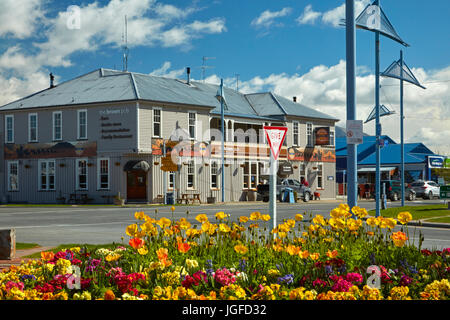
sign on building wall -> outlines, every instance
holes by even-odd
[[[330,144],[329,127],[319,127],[315,128],[315,145],[328,145]]]
[[[428,167],[431,168],[442,168],[444,165],[444,157],[438,156],[428,156]]]
[[[67,141],[54,143],[41,143],[19,144],[8,144],[4,145],[4,152],[5,160],[19,159],[48,158],[80,157],[93,157],[97,156],[97,142],[93,141],[77,141],[73,142]]]
[[[288,159],[294,161],[304,161],[308,162],[312,161],[319,162],[336,162],[336,159],[334,150],[318,149],[292,147],[288,149]]]

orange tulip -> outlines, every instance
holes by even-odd
[[[145,241],[139,238],[133,238],[129,240],[129,245],[135,249],[138,249],[144,246],[145,242]]]
[[[178,251],[184,253],[185,253],[190,250],[190,245],[187,243],[178,243]]]
[[[42,253],[41,251],[41,259],[44,261],[51,261],[54,257],[54,253],[52,252],[47,252],[43,251]]]

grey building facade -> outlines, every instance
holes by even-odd
[[[225,87],[225,171],[221,174],[220,131],[220,103],[216,96],[219,86],[194,81],[163,78],[138,73],[99,69],[0,107],[1,151],[0,156],[1,202],[54,203],[85,197],[94,203],[109,203],[117,194],[129,202],[160,202],[164,194],[174,191],[176,199],[197,194],[203,203],[212,197],[221,202],[221,177],[225,178],[225,201],[256,200],[256,185],[266,181],[269,158],[269,151],[262,129],[264,125],[288,126],[288,133],[278,161],[292,165],[292,173],[287,176],[299,180],[304,176],[314,191],[321,192],[321,198],[335,198],[335,182],[334,126],[337,119],[270,92],[250,94],[243,94]],[[326,129],[329,140],[324,143],[317,143],[318,129]],[[173,151],[179,153],[177,157],[171,157]],[[182,144],[185,149],[177,149]]]

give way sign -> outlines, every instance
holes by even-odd
[[[277,160],[278,157],[281,149],[281,147],[285,138],[287,130],[287,127],[286,127],[264,126],[263,128],[265,132],[274,160]]]

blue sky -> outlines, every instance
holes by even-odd
[[[240,90],[245,92],[272,91],[287,97],[297,96],[300,102],[345,120],[345,29],[337,25],[344,11],[344,0],[243,0],[189,0],[181,1],[131,0],[67,1],[45,0],[22,0],[20,6],[14,0],[1,0],[0,5],[0,89],[3,93],[0,97],[0,105],[19,98],[48,86],[48,73],[53,72],[59,82],[67,80],[101,67],[122,69],[122,40],[124,16],[128,17],[129,61],[127,70],[157,75],[184,78],[185,67],[191,66],[193,79],[201,80],[202,56],[215,58],[207,60],[206,81],[217,83],[222,76],[228,86],[235,87],[236,74],[239,74]],[[423,90],[409,86],[405,91],[405,114],[407,119],[406,138],[412,142],[422,141],[436,151],[450,153],[447,141],[450,136],[450,58],[449,23],[450,4],[449,0],[437,0],[430,2],[415,0],[382,0],[381,5],[397,32],[411,47],[405,48],[390,39],[381,38],[381,70],[399,57],[399,50],[403,49],[406,63],[428,90]],[[357,62],[358,68],[357,92],[358,115],[364,121],[374,104],[374,35],[370,31],[357,30]],[[381,102],[398,113],[398,82],[383,78]],[[80,29],[67,29],[67,7],[74,4],[80,8]],[[383,132],[398,140],[398,114],[382,120]],[[361,10],[370,0],[356,0],[356,9]],[[369,133],[374,133],[370,122],[364,129]]]

